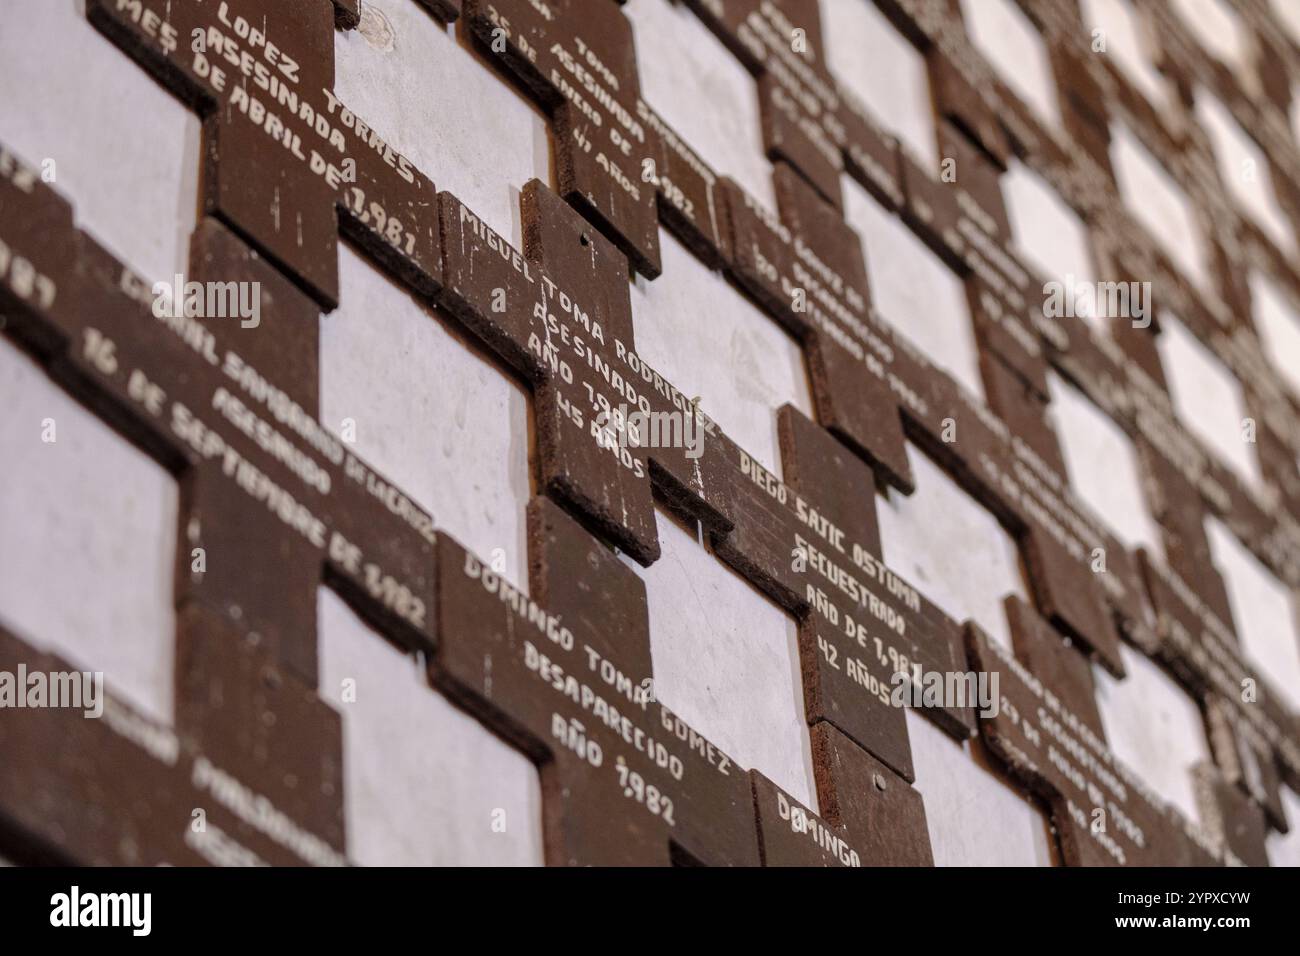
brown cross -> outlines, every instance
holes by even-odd
[[[1144,551],[1138,552],[1156,616],[1152,646],[1147,652],[1163,663],[1196,699],[1215,705],[1231,707],[1237,719],[1253,728],[1256,737],[1265,741],[1274,754],[1283,777],[1293,788],[1300,782],[1300,728],[1267,677],[1250,665],[1238,646],[1234,633],[1195,589],[1174,570],[1156,562]]]
[[[639,80],[631,25],[615,3],[578,0],[549,0],[543,5],[524,0],[470,0],[465,5],[465,21],[488,52],[499,59],[551,114],[555,139],[559,192],[621,248],[636,271],[652,279],[660,273],[656,185],[660,148],[656,130],[638,115]]]
[[[730,179],[722,181],[732,232],[732,272],[738,282],[805,345],[820,420],[867,459],[883,481],[908,491],[913,487],[901,423],[896,414],[880,411],[893,405],[884,370],[867,345],[872,336],[868,287],[860,242],[855,232],[785,164],[777,164],[775,173],[780,216],[766,209]]]
[[[815,778],[822,814],[814,814],[759,772],[752,771],[756,818],[765,866],[931,866],[933,859],[923,802],[920,794],[891,770],[852,743],[829,724],[821,721],[811,728]]]
[[[1049,635],[1046,626],[1027,619],[1033,612],[1023,607],[1015,655],[973,625],[968,625],[968,645],[973,665],[980,671],[998,674],[1001,699],[997,715],[980,719],[981,736],[1010,772],[1048,806],[1066,865],[1209,865],[1232,860],[1214,840],[1150,793],[1133,772],[1119,763],[1091,724],[1094,715],[1078,715],[1070,705],[1087,701],[1074,677],[1056,685],[1032,670],[1024,660],[1024,647],[1048,674],[1058,678],[1080,670],[1075,652]]]
[[[814,604],[822,608],[825,627],[812,615],[803,628],[811,719],[828,718],[905,776],[911,776],[910,758],[901,711],[879,704],[879,695],[897,669],[955,670],[960,656],[960,629],[880,563],[871,474],[811,423],[791,414],[782,430],[790,468],[801,461],[799,490],[785,486],[704,417],[699,458],[669,443],[621,448],[592,423],[605,407],[631,401],[629,383],[654,412],[694,412],[690,403],[635,356],[624,263],[614,247],[536,180],[523,193],[525,252],[515,252],[451,194],[441,194],[446,283],[442,302],[534,385],[542,488],[586,524],[645,564],[657,558],[652,488],[670,508],[702,520],[713,535],[717,554],[801,619]],[[956,711],[939,715],[953,733],[969,734],[970,716]],[[815,461],[818,454],[841,462],[838,483]]]
[[[15,157],[0,147],[0,238],[11,268],[0,291],[7,332],[95,411],[179,478],[181,491],[176,578],[177,623],[177,727],[132,734],[130,728],[148,725],[119,704],[126,717],[67,730],[61,718],[26,722],[4,744],[39,755],[49,747],[39,742],[60,733],[106,757],[89,757],[70,745],[66,756],[74,789],[55,790],[48,776],[15,777],[14,786],[50,811],[43,824],[28,820],[43,851],[87,861],[168,862],[244,849],[266,859],[340,862],[343,848],[339,716],[316,696],[316,593],[328,581],[366,618],[400,644],[427,648],[432,643],[434,526],[427,515],[318,424],[316,342],[320,308],[222,224],[205,218],[191,240],[191,280],[200,284],[203,315],[170,312],[148,283],[73,225],[72,208]],[[281,847],[256,836],[256,823],[218,811],[213,819],[235,844],[173,842],[185,836],[192,807],[212,808],[231,780],[264,793],[306,835]],[[137,812],[132,781],[117,780],[116,766],[140,768],[139,782],[158,789],[156,832],[137,844],[112,842],[113,828],[93,817],[59,829],[82,811],[86,791]],[[243,288],[261,304],[258,325],[245,327],[243,315],[211,314],[229,308]],[[170,741],[162,760],[139,741]],[[209,796],[189,800],[189,775]]]
[[[541,766],[547,863],[565,865],[758,865],[759,857],[748,773],[653,698],[651,682],[648,623],[644,586],[637,575],[547,498],[535,498],[528,507],[531,594],[524,595],[445,534],[439,536],[437,560],[438,621],[437,648],[430,662],[431,680],[449,696],[523,750]]]
[[[235,629],[192,604],[178,614],[178,709],[176,730],[157,725],[117,698],[111,683],[106,683],[102,717],[89,720],[82,710],[52,707],[7,710],[0,728],[0,754],[7,771],[0,780],[0,814],[6,854],[16,863],[72,865],[338,865],[343,863],[342,758],[339,719],[306,685],[286,673]],[[39,651],[0,625],[0,669],[10,674],[75,674],[85,665]],[[240,791],[261,793],[296,826],[295,842],[274,839],[228,797]]]
[[[641,395],[659,407],[667,404],[651,380],[634,375],[616,353],[633,353],[631,309],[626,259],[615,246],[536,179],[525,187],[521,200],[525,226],[525,250],[518,253],[449,192],[439,196],[447,284],[440,301],[534,385],[542,485],[548,493],[565,502],[597,526],[613,542],[647,565],[658,557],[647,451],[621,423],[638,409]],[[678,395],[678,419],[683,431],[693,408]]]
[[[839,209],[842,204],[839,177],[845,167],[843,153],[848,141],[844,106],[835,82],[826,65],[818,0],[688,0],[688,5],[757,79],[764,146],[770,159],[788,162],[830,203]]]
[[[440,286],[434,184],[333,94],[335,6],[326,0],[89,0],[86,13],[91,22],[203,118],[202,210],[220,219],[288,273],[327,311],[339,302],[337,240],[340,230],[396,277],[422,293],[432,294]],[[345,2],[338,10],[344,24],[352,21]]]
[[[803,180],[778,163],[776,173],[780,216],[772,215],[731,180],[723,183],[733,234],[731,272],[766,310],[804,342],[820,420],[874,468],[878,479],[909,493],[913,487],[904,436],[916,442],[1000,519],[1022,543],[1038,607],[1094,649],[1109,669],[1122,674],[1111,604],[1136,622],[1144,619],[1139,581],[1121,544],[1076,505],[1063,479],[1034,448],[1052,448],[1037,387],[1004,363],[990,368],[995,394],[1034,396],[1039,405],[1031,421],[1040,437],[1031,442],[1018,438],[1005,423],[871,313],[857,234]],[[1108,555],[1108,575],[1094,574],[1089,565],[1098,546]],[[906,197],[913,197],[919,177],[902,170]],[[955,204],[954,195],[934,186]]]

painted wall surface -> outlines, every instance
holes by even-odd
[[[106,671],[110,687],[157,721],[172,721],[173,612],[170,599],[178,493],[174,480],[70,398],[6,341],[0,346],[0,453],[12,493],[0,498],[0,599],[9,627],[90,669]],[[527,589],[524,512],[531,490],[528,392],[441,313],[417,302],[348,247],[341,250],[341,305],[321,322],[321,419],[333,429],[352,419],[359,453],[391,477],[454,536]],[[536,767],[419,680],[416,662],[381,639],[328,589],[319,596],[320,696],[344,715],[348,855],[359,863],[541,863],[540,784]],[[48,108],[32,111],[18,97],[0,96],[0,138],[29,161],[56,160],[59,189],[73,201],[83,225],[146,276],[165,279],[182,268],[196,210],[199,128],[193,116],[87,24],[77,0],[9,0],[7,13],[27,28],[0,32],[0,89],[40,88]],[[460,27],[444,28],[409,0],[367,0],[362,30],[336,36],[337,89],[380,134],[516,246],[521,245],[518,192],[531,178],[554,179],[546,118],[471,49]],[[792,619],[717,559],[692,528],[658,514],[663,557],[651,568],[634,567],[647,588],[657,695],[745,767],[759,768],[800,801],[817,807]],[[662,229],[663,277],[633,280],[631,294],[638,350],[768,469],[782,473],[773,411],[786,402],[812,415],[807,373],[796,342]],[[754,82],[692,14],[666,0],[633,0],[625,8],[638,37],[643,95],[712,166],[772,206],[770,165],[762,153]],[[877,497],[885,559],[953,617],[974,619],[999,641],[1010,642],[1001,598],[1026,592],[1013,541],[997,522],[914,447],[908,446],[918,491]],[[937,863],[1045,865],[1052,861],[1046,820],[980,756],[909,713],[908,727]],[[846,178],[846,216],[862,237],[876,311],[977,395],[983,391],[964,293],[956,277],[897,220]],[[829,62],[841,79],[918,157],[936,156],[924,62],[871,4],[823,0]],[[1154,666],[1127,652],[1130,677],[1118,682],[1098,672],[1099,699],[1110,742],[1161,795],[1194,816],[1187,766],[1207,754],[1204,733],[1192,702]],[[1127,543],[1160,549],[1125,437],[1059,379],[1053,383],[1053,411],[1074,489]],[[1014,165],[1003,185],[1021,250],[1048,276],[1086,278],[1092,268],[1078,223],[1037,177]],[[1263,621],[1283,613],[1276,582],[1250,556],[1211,533],[1246,646],[1257,659],[1300,682],[1300,654]],[[1180,410],[1196,428],[1218,415],[1205,439],[1247,475],[1251,464],[1228,443],[1230,382],[1173,332],[1164,353]],[[1050,119],[1051,81],[1009,1],[964,3],[983,47]],[[1115,160],[1130,193],[1156,197],[1148,227],[1174,242],[1170,252],[1195,275],[1201,252],[1181,198],[1121,129]],[[1255,306],[1283,374],[1300,376],[1300,322],[1281,297],[1263,291]],[[1154,100],[1159,84],[1141,65],[1132,25],[1114,33],[1115,52]],[[1274,860],[1299,860],[1295,832],[1269,841]],[[1089,0],[1093,15],[1118,25],[1122,0]],[[38,442],[46,418],[57,423],[57,443]],[[1300,822],[1298,798],[1288,793],[1289,812]]]

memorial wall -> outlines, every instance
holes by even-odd
[[[0,0],[0,860],[17,864],[207,865],[1272,866],[1300,864],[1300,6],[1279,0]]]

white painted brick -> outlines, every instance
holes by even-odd
[[[1240,79],[1253,59],[1253,43],[1245,25],[1226,0],[1170,0],[1174,12],[1206,51],[1234,71]]]
[[[649,283],[638,276],[632,290],[636,348],[640,357],[689,398],[700,397],[700,407],[732,439],[775,474],[781,474],[775,410],[789,401],[811,418],[812,404],[802,351],[797,342],[718,274],[707,269],[666,230],[660,230],[663,275]]]
[[[1243,439],[1243,422],[1246,412],[1241,385],[1229,369],[1186,328],[1176,316],[1166,313],[1161,318],[1162,331],[1157,340],[1174,407],[1182,423],[1203,441],[1215,455],[1249,485],[1259,488],[1262,482],[1255,446]]]
[[[1102,30],[1106,46],[1104,54],[1111,57],[1125,75],[1147,98],[1157,110],[1167,109],[1171,99],[1170,86],[1154,64],[1148,26],[1129,0],[1082,0],[1081,9],[1084,22],[1090,34]]]
[[[1285,834],[1270,830],[1266,839],[1266,848],[1270,866],[1282,866],[1295,867],[1300,866],[1300,797],[1284,785],[1281,790],[1283,807],[1290,827],[1289,833]]]
[[[1014,242],[1018,251],[1045,281],[1063,283],[1068,289],[1071,283],[1088,283],[1094,281],[1088,229],[1078,215],[1042,177],[1018,160],[1012,158],[1001,182]],[[1097,329],[1104,328],[1092,311],[1082,316]]]
[[[1269,0],[1270,11],[1283,27],[1285,31],[1295,43],[1300,44],[1300,6],[1290,0]]]
[[[1253,318],[1265,353],[1284,381],[1290,385],[1293,394],[1300,399],[1300,313],[1274,281],[1262,273],[1252,271],[1248,279],[1252,298]]]
[[[385,30],[358,30],[335,33],[336,87],[338,97],[433,181],[438,189],[452,192],[516,248],[522,248],[518,200],[519,191],[533,177],[551,183],[547,121],[542,113],[482,61],[454,39],[453,30],[443,27],[411,0],[369,0],[362,6],[369,18],[382,18],[392,45],[370,38],[385,35]]]
[[[1205,290],[1214,287],[1207,273],[1205,243],[1189,200],[1183,190],[1127,127],[1121,123],[1112,123],[1111,157],[1121,197],[1129,211],[1148,231],[1189,282]]]
[[[1236,202],[1236,206],[1268,236],[1285,255],[1292,255],[1295,249],[1294,233],[1280,206],[1273,190],[1269,163],[1263,151],[1246,133],[1221,101],[1203,87],[1195,93],[1195,118],[1210,138],[1219,166],[1221,176]]]

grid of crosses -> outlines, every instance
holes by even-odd
[[[123,708],[101,728],[34,711],[0,728],[0,748],[21,770],[0,783],[0,811],[21,843],[74,861],[199,862],[184,825],[199,789],[223,795],[223,827],[263,858],[339,862],[343,849],[338,715],[316,698],[314,587],[328,581],[390,640],[428,654],[430,681],[542,765],[548,862],[919,863],[931,858],[902,715],[871,692],[895,673],[998,668],[1005,680],[1001,715],[980,721],[968,707],[925,712],[957,740],[976,732],[1050,811],[1066,863],[1262,862],[1265,822],[1283,828],[1278,787],[1300,785],[1298,723],[1241,655],[1203,533],[1203,515],[1217,514],[1283,582],[1300,586],[1297,405],[1262,359],[1240,275],[1248,262],[1295,288],[1288,264],[1263,233],[1222,205],[1203,136],[1172,133],[1106,61],[1090,56],[1077,10],[1068,2],[1023,3],[1057,64],[1065,135],[1046,131],[969,44],[953,0],[881,0],[880,7],[927,58],[943,150],[958,158],[959,183],[934,178],[839,87],[823,60],[816,0],[702,0],[691,5],[755,76],[779,205],[775,212],[709,169],[639,95],[630,29],[616,4],[512,1],[424,4],[444,20],[462,16],[485,50],[549,110],[562,195],[535,181],[523,192],[524,249],[515,250],[333,98],[332,31],[356,25],[356,4],[88,0],[90,21],[204,118],[203,218],[191,242],[191,275],[225,281],[254,278],[273,290],[274,314],[247,338],[202,321],[160,324],[148,314],[147,283],[74,226],[71,208],[14,155],[0,154],[5,331],[41,359],[57,379],[183,480],[182,540],[221,557],[199,576],[178,568],[178,709],[175,739],[157,741]],[[494,574],[316,424],[316,318],[335,304],[338,230],[398,281],[446,309],[499,354],[535,395],[540,496],[529,505],[530,599]],[[803,678],[821,817],[799,807],[761,774],[741,768],[638,688],[651,672],[644,588],[607,545],[655,560],[655,499],[706,527],[718,555],[799,619]],[[1251,493],[1173,419],[1151,332],[1117,324],[1113,340],[1044,318],[1034,291],[1043,284],[1011,253],[996,175],[1012,154],[1039,171],[1090,225],[1104,278],[1153,278],[1158,294],[1238,376],[1257,421],[1268,501]],[[819,421],[779,409],[783,484],[635,355],[628,272],[658,273],[656,216],[803,343]],[[912,489],[905,441],[918,443],[1007,527],[1021,545],[1035,606],[1008,601],[1015,655],[947,616],[884,565],[871,503],[876,485]],[[986,408],[873,316],[860,244],[839,213],[842,170],[897,214],[967,282],[989,404]],[[1162,661],[1199,701],[1215,728],[1217,769],[1205,768],[1212,834],[1174,813],[1110,756],[1096,712],[1087,657],[1120,675],[1122,639]],[[1071,495],[1046,415],[1048,366],[1063,372],[1131,434],[1162,500],[1156,510],[1171,560],[1131,553]],[[1215,224],[1213,292],[1195,291],[1122,210],[1104,149],[1109,115],[1121,115]],[[1188,102],[1193,80],[1210,86],[1263,148],[1284,186],[1295,146],[1278,132],[1299,50],[1266,46],[1266,98],[1249,98],[1165,14],[1153,10],[1167,36],[1161,64]],[[257,398],[232,392],[231,354],[300,410],[298,437],[321,452],[330,491],[310,486],[233,425]],[[620,458],[594,415],[629,398],[701,421],[706,455],[638,448]],[[224,83],[184,40],[197,33],[233,54]],[[265,793],[284,820],[251,819],[239,794]],[[271,195],[298,216],[295,242],[264,201]],[[17,637],[1,634],[5,662],[34,659]],[[84,816],[78,806],[93,799],[131,813]],[[1282,35],[1253,4],[1243,12],[1271,38]],[[1241,702],[1242,677],[1263,685],[1256,703]],[[1089,825],[1098,806],[1116,821],[1107,833]],[[864,622],[855,636],[841,627],[849,610]],[[1108,557],[1104,575],[1089,566],[1098,548]],[[270,773],[292,754],[293,775]]]

